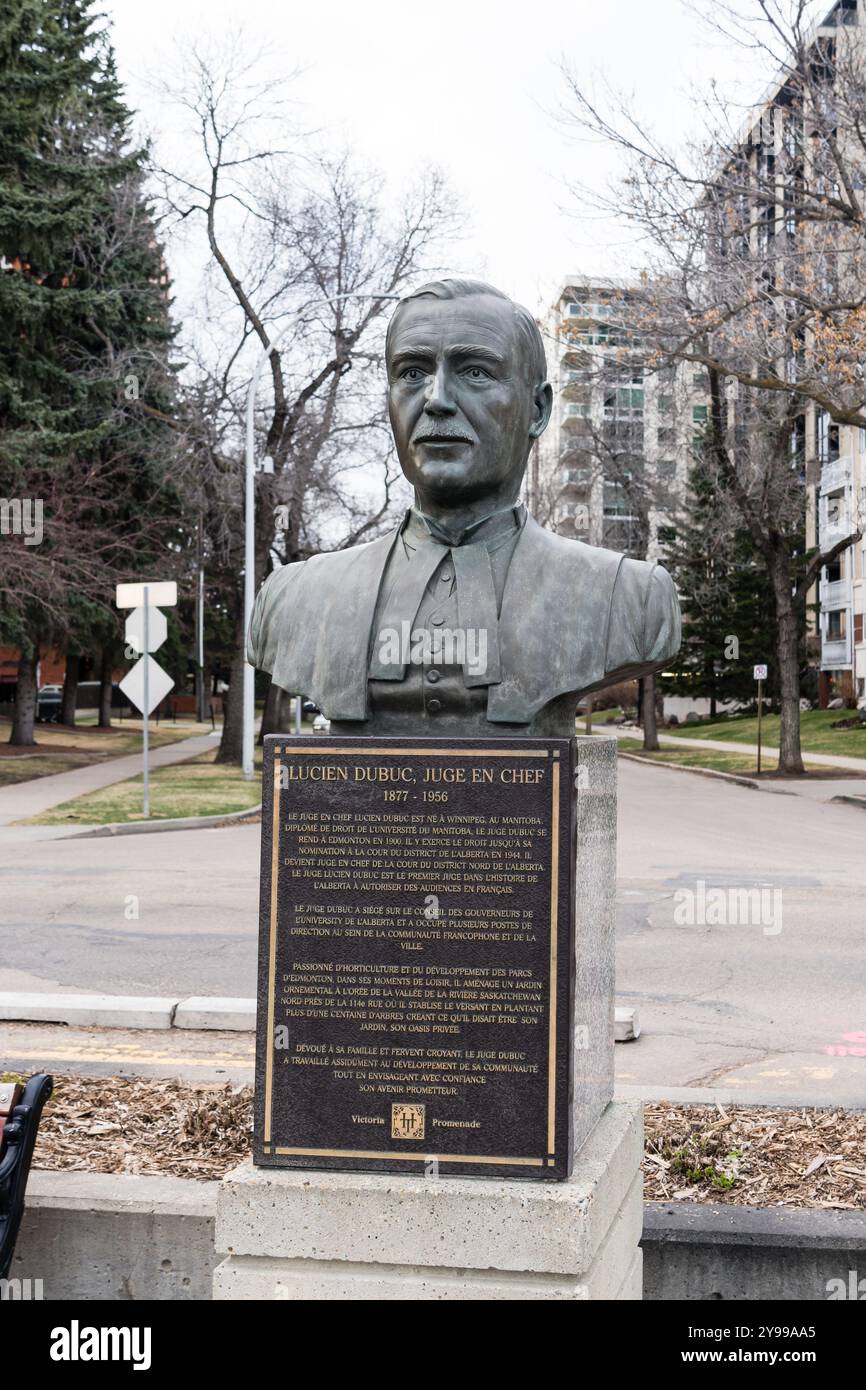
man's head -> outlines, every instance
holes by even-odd
[[[421,504],[439,510],[489,502],[491,509],[516,501],[531,446],[549,422],[552,398],[541,335],[532,316],[495,288],[478,281],[446,280],[426,285],[399,303],[389,324],[386,345],[390,417],[400,463]]]

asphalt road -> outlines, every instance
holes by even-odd
[[[643,1032],[638,1042],[616,1046],[618,1082],[629,1087],[718,1086],[745,1094],[779,1094],[866,1105],[866,1058],[847,1049],[866,1051],[866,812],[858,807],[817,804],[803,797],[773,795],[670,770],[621,762],[617,1002],[638,1005]],[[255,987],[259,826],[116,838],[11,842],[0,837],[0,989],[97,990],[112,993],[253,995]],[[757,897],[743,894],[764,884],[762,921]]]

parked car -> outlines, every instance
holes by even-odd
[[[36,717],[38,722],[58,722],[60,717],[63,689],[62,685],[46,685],[39,688],[37,696]]]

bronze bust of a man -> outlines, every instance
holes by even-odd
[[[426,285],[399,303],[389,325],[386,347],[390,418],[401,468],[414,489],[415,503],[395,530],[376,541],[279,568],[258,593],[248,644],[249,660],[283,689],[314,699],[338,734],[571,737],[579,696],[615,682],[652,673],[672,658],[680,644],[680,614],[674,585],[662,567],[555,535],[539,526],[518,501],[531,446],[548,424],[552,402],[541,335],[532,316],[491,286],[476,281],[446,280]]]

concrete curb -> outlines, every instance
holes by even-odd
[[[757,1093],[730,1086],[672,1086],[615,1082],[615,1098],[649,1104],[671,1103],[677,1105],[716,1105],[744,1107],[774,1108],[790,1110],[810,1109],[828,1111],[840,1109],[846,1112],[858,1112],[866,1109],[866,1095],[860,1103],[835,1103],[797,1091],[787,1092],[771,1091]]]
[[[0,992],[0,1021],[55,1023],[73,1026],[163,1030],[173,1028],[231,1031],[250,1031],[255,1027],[256,1000],[251,998],[195,997],[183,998],[13,992]]]
[[[62,839],[111,837],[130,834],[155,833],[213,827],[242,822],[259,817],[263,806],[259,803],[256,807],[247,810],[219,815],[157,820],[145,822],[117,823],[108,823],[70,832],[57,838]]]
[[[765,1207],[755,1207],[685,1202],[645,1202],[644,1213],[644,1239],[685,1244],[702,1244],[706,1243],[787,1248],[801,1247],[862,1250],[866,1247],[866,1210]]]
[[[862,797],[840,795],[830,798],[831,803],[840,803],[859,806],[860,807],[866,809],[866,797]]]
[[[207,1030],[254,1031],[256,1019],[256,1002],[255,998],[193,996],[179,1002],[174,1015],[173,1026],[180,1029]]]
[[[682,1202],[652,1202],[645,1204],[642,1248],[644,1260],[644,1298],[650,1301],[710,1300],[740,1301],[749,1300],[821,1301],[862,1298],[866,1282],[861,1284],[859,1273],[866,1259],[866,1210],[728,1206]]]
[[[77,1026],[114,1027],[128,1029],[170,1029],[240,1031],[254,1031],[256,1021],[256,999],[246,997],[192,996],[187,998],[17,992],[0,992],[0,1021],[55,1023]],[[641,1035],[637,1010],[632,1007],[617,1007],[616,1012],[615,1036],[617,1042],[632,1041]]]
[[[651,759],[635,754],[619,751],[618,757],[644,765],[658,766],[666,769],[683,772],[726,781],[741,786],[756,790],[762,790],[761,784],[756,781],[743,776],[706,768],[690,767],[682,764],[670,763],[656,763]]]

